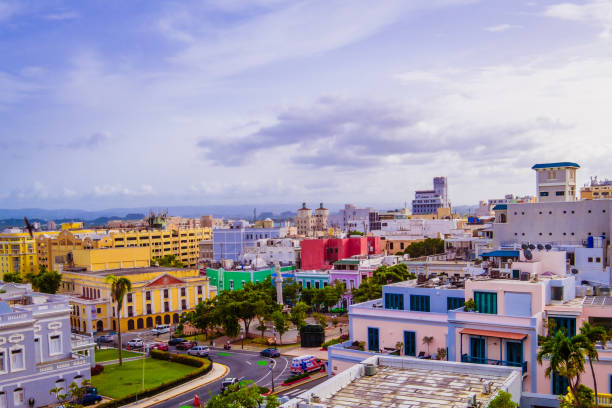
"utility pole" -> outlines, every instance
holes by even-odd
[[[271,360],[270,368],[272,380],[272,392],[274,392],[274,375],[273,370],[275,362],[274,360]]]

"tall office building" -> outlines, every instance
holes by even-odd
[[[439,207],[440,208],[446,208],[450,207],[450,202],[448,198],[448,186],[446,177],[435,177],[433,180],[433,190],[421,190],[415,191],[415,198],[412,202],[412,213],[416,215],[425,214],[436,214]]]

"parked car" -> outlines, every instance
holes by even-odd
[[[96,404],[102,400],[102,398],[97,392],[97,388],[93,387],[87,387],[85,393],[81,398],[77,399],[76,403],[79,405],[83,405],[84,406]]]
[[[172,338],[168,341],[168,345],[173,346],[175,346],[186,341],[184,338]]]
[[[150,349],[154,349],[164,351],[168,351],[169,347],[168,348],[168,344],[164,343],[155,343],[150,346]]]
[[[166,324],[162,324],[164,325],[160,325],[154,326],[156,327],[151,330],[152,333],[157,335],[165,333],[168,333],[170,330],[170,326]]]
[[[290,370],[293,373],[312,372],[321,370],[324,371],[326,366],[325,362],[311,355],[303,355],[305,356],[296,357],[292,359]]]
[[[240,386],[238,380],[239,379],[227,377],[223,380],[221,386],[221,391],[223,392],[227,390],[231,385],[238,384],[238,389]]]
[[[261,356],[273,358],[276,357],[280,357],[280,351],[276,348],[269,348],[262,350],[260,353]]]
[[[196,342],[188,341],[184,341],[176,345],[176,349],[179,350],[188,350],[197,345],[197,343]]]
[[[192,347],[186,352],[190,355],[201,357],[208,357],[209,355],[209,347],[207,346],[197,346],[197,345]]]
[[[97,342],[100,343],[110,343],[114,342],[113,336],[108,334],[104,335],[102,335],[97,338]]]
[[[132,339],[127,342],[127,346],[131,348],[140,348],[144,347],[144,343],[142,339],[138,338],[133,338],[135,339]]]

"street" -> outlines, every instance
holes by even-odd
[[[271,389],[272,377],[270,374],[269,361],[274,361],[273,369],[275,386],[279,384],[290,375],[289,368],[291,357],[285,357],[283,356],[273,359],[261,357],[258,352],[235,350],[228,351],[221,349],[214,349],[210,354],[211,359],[215,362],[228,366],[230,370],[226,377],[233,377],[239,380],[253,380],[257,385],[267,387]],[[153,406],[159,408],[177,408],[183,405],[191,405],[194,400],[194,395],[198,395],[202,404],[210,399],[210,395],[217,395],[220,391],[220,386],[222,379],[219,380]]]

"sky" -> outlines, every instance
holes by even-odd
[[[433,176],[447,176],[453,205],[476,204],[480,200],[535,193],[535,177],[530,167],[538,162],[578,161],[580,185],[593,176],[612,177],[612,1],[432,0],[286,0],[135,1],[113,0],[64,1],[0,0],[0,208],[68,208],[99,209],[112,207],[271,203],[331,202],[397,208],[410,203],[415,190],[431,188]]]

